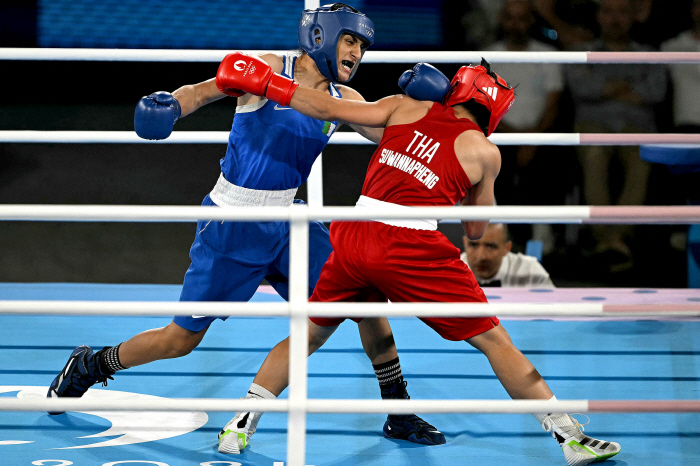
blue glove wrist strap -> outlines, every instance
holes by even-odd
[[[181,107],[179,102],[174,96],[173,98],[173,104],[172,104],[175,110],[175,111],[173,123],[174,125],[180,117],[181,115]]]

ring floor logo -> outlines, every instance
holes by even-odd
[[[110,422],[111,426],[100,433],[78,437],[76,439],[99,439],[105,437],[113,437],[109,440],[99,441],[65,447],[46,445],[45,448],[59,450],[95,448],[135,444],[160,440],[183,435],[194,431],[205,425],[208,420],[208,415],[204,412],[147,412],[102,411],[84,413],[102,418]],[[136,393],[108,390],[91,389],[83,396],[86,398],[108,400],[148,400],[163,399],[160,397]],[[46,398],[47,387],[27,386],[0,386],[0,394],[15,392],[18,398]],[[0,437],[0,445],[14,445],[32,443],[36,440],[24,438],[20,434],[26,430],[17,430],[17,437],[4,439]]]
[[[45,413],[29,412],[0,412],[0,466],[126,466],[257,466],[284,465],[277,458],[284,453],[278,451],[271,456],[248,451],[246,460],[224,458],[217,452],[216,437],[219,429],[205,426],[210,419],[207,413],[199,411],[182,412],[112,411],[71,411],[63,415],[51,416]],[[131,392],[91,388],[83,397],[91,399],[138,401],[164,399],[161,397]],[[45,398],[48,388],[44,386],[0,386],[0,397],[35,398]]]

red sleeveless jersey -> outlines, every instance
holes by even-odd
[[[480,130],[478,126],[470,120],[455,118],[453,109],[435,102],[425,117],[411,124],[393,125],[386,128],[381,141],[370,162],[362,192],[364,196],[390,203],[411,206],[452,206],[461,201],[472,184],[458,160],[454,150],[454,142],[459,135],[468,130]]]

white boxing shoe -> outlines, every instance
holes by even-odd
[[[582,466],[590,463],[603,461],[616,455],[622,450],[618,443],[595,439],[583,434],[583,426],[574,418],[566,414],[551,414],[542,423],[543,429],[552,434],[559,444],[562,449],[566,460],[569,466]]]
[[[233,417],[224,427],[219,434],[218,439],[219,444],[218,449],[219,453],[232,454],[239,454],[248,446],[250,438],[256,431],[257,423],[260,417],[260,413],[242,412]]]

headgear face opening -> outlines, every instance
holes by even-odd
[[[444,100],[444,106],[451,106],[474,99],[477,103],[486,107],[490,113],[490,117],[486,136],[490,136],[496,128],[503,117],[507,113],[514,101],[514,91],[503,79],[490,69],[490,65],[483,57],[480,65],[462,66],[455,75],[451,82],[451,89]]]
[[[337,46],[340,37],[346,33],[354,35],[363,42],[362,53],[374,42],[374,24],[368,17],[354,8],[342,3],[336,3],[323,6],[315,10],[303,10],[299,26],[299,46],[313,59],[322,75],[334,83],[338,83]],[[353,77],[359,66],[359,59],[353,68],[348,81]]]

